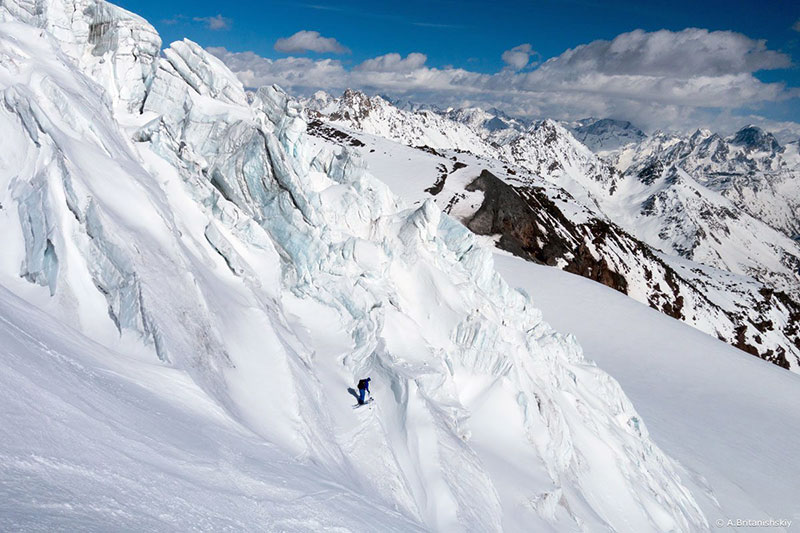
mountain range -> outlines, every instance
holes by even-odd
[[[497,245],[521,256],[594,279],[735,346],[796,372],[800,366],[800,253],[793,222],[800,163],[796,142],[781,147],[772,135],[750,125],[726,138],[701,130],[686,138],[658,132],[649,137],[627,122],[593,118],[566,125],[552,120],[529,122],[478,109],[405,111],[379,96],[371,98],[358,91],[346,91],[339,99],[320,92],[303,102],[311,120],[342,131],[341,139],[356,140],[365,157],[374,167],[386,152],[373,149],[374,138],[387,139],[419,150],[411,158],[439,157],[419,186],[447,212],[452,212],[476,233],[498,236]],[[482,189],[484,198],[463,209],[459,207],[471,190]],[[319,134],[335,143],[337,137]]]

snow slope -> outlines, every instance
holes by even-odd
[[[702,531],[709,527],[703,512],[681,478],[681,468],[651,441],[644,423],[613,379],[584,358],[577,341],[550,328],[526,295],[511,288],[494,271],[490,249],[430,201],[411,208],[368,172],[355,151],[320,149],[308,141],[300,105],[274,86],[249,95],[221,62],[190,41],[174,42],[144,75],[124,79],[125,92],[96,65],[116,66],[141,56],[118,53],[131,43],[121,38],[98,50],[94,40],[124,27],[149,35],[149,24],[101,2],[48,0],[30,21],[27,3],[4,3],[0,39],[0,123],[7,145],[0,158],[0,230],[5,237],[0,276],[3,292],[3,362],[14,408],[2,411],[3,427],[20,436],[2,441],[0,452],[11,459],[11,482],[5,483],[11,529],[55,529],[116,519],[121,528],[137,528],[143,509],[174,508],[177,497],[193,517],[209,508],[208,526],[258,528],[266,513],[288,531],[351,523],[340,514],[373,504],[368,520],[386,520],[395,529],[474,530]],[[371,375],[377,402],[356,411],[348,388],[363,375]],[[51,18],[95,29],[86,41],[49,32]],[[296,502],[294,522],[275,510],[287,492],[264,489],[295,475],[287,484]],[[148,516],[146,529],[182,528],[173,513]],[[340,499],[354,491],[366,495],[343,507]],[[27,446],[45,460],[20,458]],[[64,510],[65,515],[40,513],[43,506]],[[31,490],[26,467],[41,481]],[[161,479],[168,492],[148,492]],[[42,424],[44,401],[52,421]],[[109,497],[97,505],[100,487]]]
[[[183,371],[110,351],[0,287],[0,403],[3,407],[0,435],[0,531],[185,531],[189,530],[356,531],[365,528],[384,531],[422,531],[420,526],[359,488],[356,480],[335,476],[318,465],[300,461],[238,422]]]
[[[687,478],[696,485],[693,492],[707,506],[710,489],[720,506],[703,507],[711,524],[720,519],[787,519],[795,523],[789,528],[751,528],[755,531],[793,531],[800,522],[800,466],[788,450],[800,439],[800,376],[783,371],[689,328],[607,288],[580,277],[504,255],[495,255],[496,268],[512,286],[524,288],[543,311],[544,317],[562,331],[573,333],[579,338],[587,355],[617,379],[644,417],[655,440],[692,473]]]

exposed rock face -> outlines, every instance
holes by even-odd
[[[783,150],[775,137],[770,133],[766,132],[760,128],[755,126],[746,126],[737,132],[730,141],[731,144],[743,146],[751,151],[777,152]]]
[[[567,125],[575,137],[579,141],[595,152],[615,150],[631,143],[640,143],[648,136],[628,121],[623,121],[605,118],[604,119],[588,118]]]
[[[611,270],[603,257],[595,258],[580,236],[577,226],[567,219],[541,190],[531,187],[514,187],[505,183],[486,169],[465,188],[469,191],[480,190],[484,192],[484,202],[472,218],[465,222],[468,228],[480,235],[501,235],[499,247],[525,258],[551,266],[560,266],[565,270],[588,278],[627,294],[627,282],[623,276]],[[595,234],[597,240],[603,239],[608,225],[596,220],[593,228],[587,231]],[[552,237],[560,233],[565,234],[568,238],[561,240]]]
[[[800,306],[787,295],[762,286],[754,290],[743,287],[721,286],[719,292],[731,291],[736,298],[749,302],[750,308],[740,307],[732,312],[709,299],[698,287],[714,285],[714,278],[694,272],[695,280],[678,271],[648,247],[620,228],[604,220],[592,219],[582,223],[575,223],[569,220],[543,189],[529,186],[513,186],[501,180],[486,169],[465,188],[470,191],[479,190],[484,192],[484,202],[472,217],[464,221],[468,228],[479,235],[500,235],[499,247],[524,258],[583,276],[640,299],[644,289],[646,303],[656,310],[705,330],[738,348],[788,369],[796,366],[800,352]],[[784,340],[765,341],[765,336],[777,334]],[[707,315],[712,319],[703,325],[702,315]],[[778,328],[768,316],[784,325]]]

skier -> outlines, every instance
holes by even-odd
[[[359,380],[357,387],[359,391],[359,400],[358,398],[359,405],[363,405],[365,402],[364,397],[365,399],[365,393],[369,393],[371,399],[371,394],[369,390],[369,383],[371,378],[367,377],[367,378]]]

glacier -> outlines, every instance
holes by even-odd
[[[0,126],[7,144],[0,156],[0,224],[5,248],[0,265],[4,378],[19,394],[10,409],[24,414],[43,392],[34,384],[37,363],[56,397],[41,408],[63,409],[67,424],[86,424],[84,432],[60,426],[52,414],[38,413],[46,433],[65,438],[63,456],[83,456],[79,449],[103,450],[109,463],[84,457],[92,473],[47,459],[48,449],[25,450],[35,428],[3,440],[3,471],[19,484],[31,467],[51,464],[61,477],[41,476],[31,498],[12,492],[0,525],[50,529],[108,519],[115,528],[183,529],[199,520],[208,528],[270,527],[292,531],[358,527],[353,515],[386,530],[487,531],[704,531],[710,524],[684,479],[686,471],[651,440],[645,423],[614,379],[585,358],[576,339],[551,329],[527,292],[510,287],[494,269],[492,249],[431,201],[409,206],[371,173],[355,150],[320,148],[308,140],[301,105],[275,86],[248,93],[221,61],[190,41],[177,41],[159,55],[160,37],[143,19],[100,0],[5,1],[0,8]],[[191,479],[203,488],[181,496],[184,515],[165,510],[165,493],[113,480],[115,464],[133,471],[141,462],[151,487],[164,480],[179,494]],[[371,376],[376,403],[354,411],[348,388],[365,374]],[[70,494],[74,480],[91,475],[114,496],[89,506],[69,499],[97,498],[97,491],[79,483],[79,494]],[[111,422],[95,427],[75,411],[95,402]],[[163,420],[152,435],[136,434],[136,423],[151,429],[145,406],[155,406]],[[64,501],[57,512],[45,510],[47,500]],[[223,460],[208,451],[219,446]],[[278,504],[290,500],[291,514]]]

